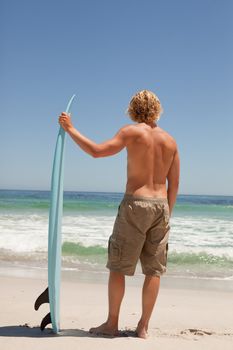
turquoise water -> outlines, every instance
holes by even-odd
[[[199,214],[210,214],[223,215],[232,219],[233,205],[233,196],[213,196],[191,195],[178,195],[175,211],[177,215],[181,214],[182,215],[186,213]],[[110,211],[117,208],[119,202],[123,196],[123,193],[86,192],[64,192],[64,211],[98,211]],[[31,210],[29,211],[38,210],[45,210],[49,209],[50,191],[24,191],[4,190],[0,190],[0,210]]]
[[[169,242],[168,269],[168,274],[191,277],[202,277],[231,279],[233,275],[233,196],[207,196],[179,195],[177,201],[171,221],[171,230]],[[78,268],[83,261],[88,262],[92,267],[99,263],[104,269],[107,255],[107,246],[108,238],[111,232],[118,206],[123,196],[122,193],[67,192],[66,192],[64,196],[64,209],[62,234],[63,242],[62,250],[64,262],[70,263]],[[49,191],[16,191],[0,190],[0,251],[2,260],[15,260],[22,259],[39,263],[41,259],[46,259],[47,251],[48,216],[50,195]]]

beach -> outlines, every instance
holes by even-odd
[[[39,294],[47,286],[47,277],[45,272],[38,272],[30,273],[11,266],[11,271],[1,271],[0,282],[1,288],[0,339],[1,349],[8,350],[19,348],[28,349],[65,349],[63,348],[88,350],[95,349],[131,349],[208,349],[213,350],[226,349],[232,349],[233,337],[233,317],[232,313],[233,305],[232,290],[224,291],[224,286],[219,290],[207,286],[197,285],[188,287],[181,280],[179,286],[174,286],[172,278],[168,279],[163,283],[166,278],[162,279],[161,287],[154,312],[151,319],[148,338],[144,340],[135,337],[134,332],[140,313],[141,288],[142,276],[126,279],[126,291],[124,300],[122,304],[119,328],[123,333],[121,337],[111,338],[91,335],[88,331],[90,327],[98,325],[104,321],[107,313],[107,274],[104,278],[96,274],[95,280],[85,280],[76,274],[76,276],[63,273],[61,288],[61,331],[59,335],[54,335],[50,327],[41,332],[39,325],[42,319],[48,311],[48,304],[43,305],[37,312],[33,308],[35,300]]]
[[[1,5],[1,119],[0,142],[1,157],[0,192],[0,350],[233,350],[233,168],[232,155],[233,105],[231,96],[233,77],[233,0],[125,1],[90,1],[72,0],[12,1],[2,0]],[[115,322],[124,288],[124,277],[111,273],[110,289],[108,265],[114,272],[125,273],[125,293],[121,306],[118,332]],[[111,337],[89,333],[89,329],[109,331],[117,335]],[[150,317],[148,333],[145,338],[147,322]],[[143,272],[155,278],[145,278]],[[158,295],[153,311],[154,299]]]
[[[105,267],[107,256],[107,245],[119,204],[123,195],[118,193],[101,193],[73,192],[65,193],[62,235],[61,316],[61,331],[58,336],[53,334],[50,327],[41,332],[39,326],[42,319],[49,311],[48,304],[42,305],[38,311],[34,311],[34,303],[39,294],[47,287],[47,247],[49,199],[49,192],[37,191],[0,191],[0,282],[1,290],[0,309],[0,345],[3,350],[19,348],[30,349],[34,348],[63,349],[66,345],[70,349],[111,349],[160,349],[205,349],[209,350],[232,349],[233,339],[233,230],[232,219],[233,197],[221,196],[179,196],[171,221],[171,232],[169,240],[168,271],[162,278],[160,291],[149,327],[148,339],[144,340],[135,337],[135,329],[141,312],[141,288],[144,279],[139,263],[135,276],[126,278],[126,291],[121,310],[119,327],[122,336],[113,338],[90,335],[88,329],[99,325],[106,320],[107,310],[107,293],[108,271]]]

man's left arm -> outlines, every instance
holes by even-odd
[[[63,112],[59,118],[59,122],[61,126],[71,137],[79,146],[82,149],[93,157],[96,158],[101,157],[105,157],[113,155],[121,151],[126,145],[126,141],[127,137],[126,132],[126,127],[121,128],[113,138],[109,140],[102,143],[98,144],[94,142],[85,136],[81,134],[78,130],[74,128],[73,124],[72,124],[70,116]]]

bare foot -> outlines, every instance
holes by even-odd
[[[96,327],[90,328],[89,332],[96,335],[102,335],[117,336],[119,333],[118,329],[114,327],[114,328],[109,326],[107,322],[104,323],[98,327]]]
[[[137,328],[136,329],[136,333],[139,338],[141,338],[146,339],[147,337],[147,333],[148,327],[144,325],[141,325],[139,321]]]

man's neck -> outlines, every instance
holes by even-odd
[[[152,129],[158,127],[158,125],[154,122],[150,122],[152,123],[147,123],[147,125],[149,125]]]

